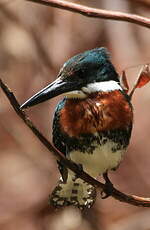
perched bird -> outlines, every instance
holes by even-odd
[[[66,96],[58,103],[54,116],[53,125],[53,142],[56,148],[64,154],[69,159],[76,163],[86,172],[90,175],[95,178],[99,175],[104,175],[106,182],[110,183],[106,173],[110,170],[115,170],[119,165],[129,144],[131,134],[133,119],[133,111],[130,99],[120,84],[119,77],[111,62],[107,49],[102,47],[83,52],[73,57],[66,62],[61,69],[56,80],[26,101],[21,107],[23,109],[45,101],[58,95]],[[61,162],[58,162],[60,172],[62,176],[58,184],[52,193],[50,201],[55,207],[59,207],[69,205],[74,205],[81,209],[90,208],[94,203],[96,195],[96,188],[76,176],[72,171],[67,169]]]

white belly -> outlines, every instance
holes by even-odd
[[[112,148],[115,148],[117,145],[117,143],[115,143],[110,140],[108,140],[105,144],[101,146],[96,144],[95,142],[95,145],[96,147],[92,154],[80,152],[81,151],[71,151],[69,155],[71,160],[78,164],[80,164],[83,166],[83,170],[89,174],[94,177],[96,177],[101,174],[102,174],[108,170],[115,168],[118,166],[126,150],[126,149],[117,150],[116,152],[112,151]]]

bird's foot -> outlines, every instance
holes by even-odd
[[[105,184],[103,190],[101,192],[101,198],[104,199],[105,199],[112,195],[113,189],[113,185],[108,176],[108,173],[107,172],[103,174],[103,177],[105,181]]]

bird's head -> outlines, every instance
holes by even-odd
[[[20,108],[25,108],[30,107],[37,104],[45,101],[59,95],[64,95],[69,98],[77,98],[82,99],[88,97],[89,94],[97,92],[102,91],[106,92],[116,90],[121,90],[121,87],[119,83],[119,77],[114,67],[110,61],[109,55],[106,48],[96,48],[77,55],[68,60],[63,66],[60,71],[56,80],[40,91],[34,95],[23,104]]]

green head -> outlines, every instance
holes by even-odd
[[[121,89],[119,82],[119,78],[117,73],[115,69],[110,60],[109,54],[106,48],[96,48],[91,50],[81,53],[73,57],[66,62],[61,69],[56,80],[43,89],[33,96],[22,105],[21,108],[26,108],[37,104],[45,101],[49,99],[62,94],[68,97],[73,98],[83,98],[88,97],[89,94],[98,91],[109,91],[117,89]]]

